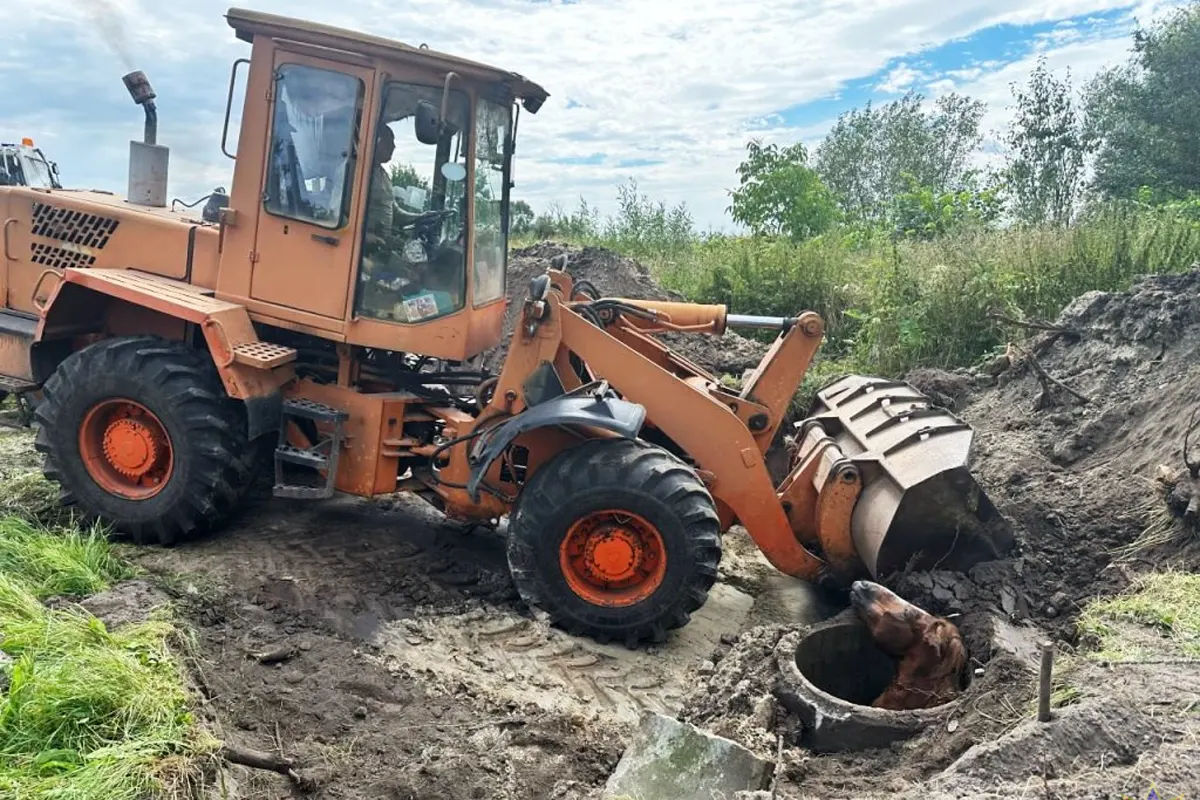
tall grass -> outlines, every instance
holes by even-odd
[[[36,528],[25,520],[14,517],[0,518],[0,575],[19,576],[23,585],[37,597],[68,596],[82,597],[103,590],[110,582],[127,576],[130,570],[113,555],[109,544],[100,530],[64,529],[53,534]]]
[[[670,225],[671,211],[635,193],[631,201],[626,193],[620,212],[602,223],[593,208],[562,218],[561,238],[581,244],[600,244],[644,261],[664,285],[697,302],[728,304],[734,312],[785,316],[812,309],[825,317],[827,339],[820,358],[836,361],[853,370],[898,377],[915,367],[968,367],[1005,342],[1014,333],[987,315],[994,310],[1011,316],[1053,318],[1074,298],[1090,290],[1123,291],[1141,274],[1185,271],[1200,258],[1200,224],[1188,209],[1124,203],[1098,204],[1070,228],[963,228],[930,241],[897,239],[881,231],[842,229],[808,241],[718,235],[703,236],[684,226],[682,211]]]
[[[44,531],[21,519],[0,517],[0,797],[137,800],[161,791],[167,778],[175,782],[186,770],[186,756],[203,747],[192,719],[179,668],[167,645],[176,630],[167,621],[128,625],[114,631],[76,605],[48,608],[42,599],[92,594],[130,573],[113,555],[102,531]]]

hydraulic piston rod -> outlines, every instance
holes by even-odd
[[[726,319],[727,328],[773,330],[788,330],[797,322],[796,318],[732,314],[727,314]]]

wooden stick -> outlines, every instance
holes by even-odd
[[[1045,641],[1041,646],[1041,665],[1039,691],[1039,697],[1038,720],[1043,723],[1050,721],[1051,717],[1050,703],[1051,699],[1052,675],[1054,652],[1053,644]]]
[[[275,772],[285,776],[297,783],[303,783],[302,777],[296,772],[294,764],[289,760],[274,754],[233,745],[226,743],[221,747],[220,754],[226,761],[252,768]]]
[[[1034,354],[1014,345],[1027,359],[1029,364],[1035,371],[1040,379],[1045,383],[1050,383],[1075,397],[1081,402],[1085,404],[1090,404],[1090,398],[1082,394],[1059,380],[1054,378],[1047,373]]]
[[[1034,330],[1051,332],[1063,335],[1082,336],[1082,332],[1076,329],[1034,320],[1020,320],[992,310],[986,314],[989,318],[1019,327]]]
[[[288,643],[265,651],[253,654],[252,655],[260,664],[267,665],[278,663],[289,660],[294,654],[294,650]]]

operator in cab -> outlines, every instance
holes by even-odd
[[[413,141],[399,159],[411,185],[395,185],[389,166],[396,154],[397,144],[394,127],[411,129],[413,112],[397,105],[412,106],[412,97],[393,90],[378,128],[365,222],[360,310],[371,317],[412,323],[452,312],[464,306],[465,278],[461,223],[447,226],[443,222],[455,213],[443,188],[436,208],[429,209],[429,179],[421,174],[435,158],[435,149]],[[396,195],[406,198],[412,211],[405,210]]]

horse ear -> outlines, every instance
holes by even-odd
[[[949,637],[946,636],[946,629],[950,624],[941,619],[936,619],[927,631],[926,640],[931,641],[936,655],[940,658],[944,657],[945,644]]]

